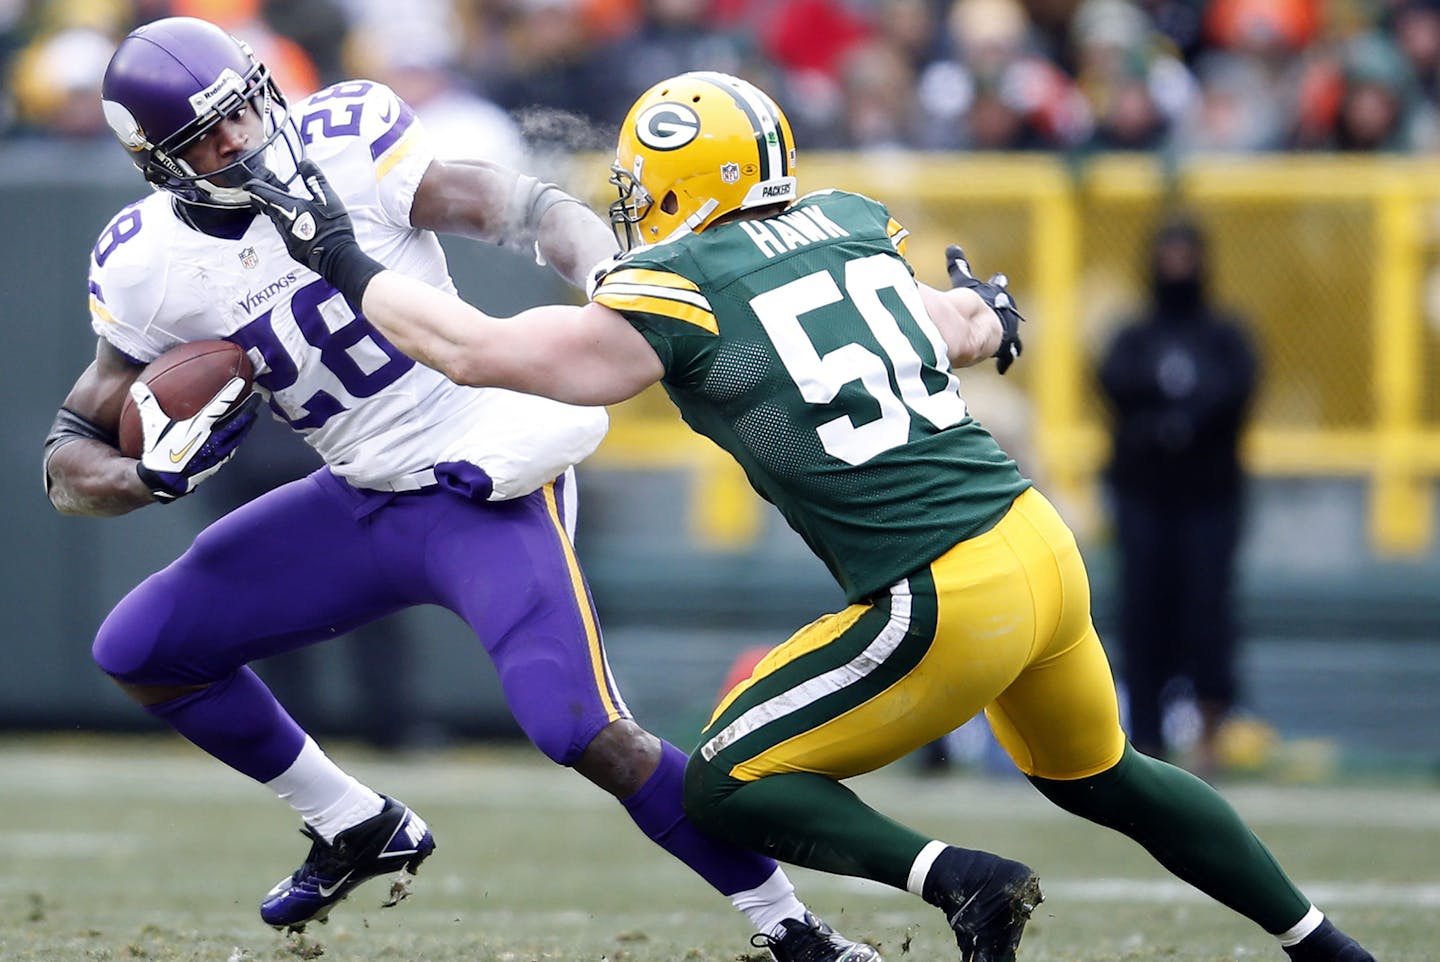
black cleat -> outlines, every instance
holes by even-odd
[[[1030,868],[1022,863],[986,853],[961,850],[951,847],[938,858],[926,883],[926,900],[943,910],[961,951],[961,962],[1014,962],[1023,931],[1033,911],[1043,900],[1038,877]]]
[[[309,921],[325,922],[331,909],[361,883],[375,876],[392,872],[398,873],[382,906],[390,907],[409,895],[411,881],[416,870],[435,848],[434,838],[423,820],[399,801],[386,797],[380,813],[338,834],[332,845],[307,826],[301,830],[314,842],[301,867],[270,889],[259,910],[263,921],[276,928],[294,932],[302,931]]]
[[[1293,962],[1375,962],[1374,957],[1355,940],[1338,929],[1326,918],[1310,935],[1294,946],[1286,947],[1285,951]]]
[[[810,912],[806,912],[804,920],[786,919],[781,922],[782,932],[778,937],[761,933],[752,937],[751,944],[758,948],[767,948],[777,962],[884,962],[876,949],[868,944],[851,942],[838,934],[834,929]]]

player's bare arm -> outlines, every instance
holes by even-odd
[[[422,281],[387,269],[359,248],[348,213],[316,164],[304,159],[299,166],[309,198],[296,196],[279,184],[257,178],[246,185],[255,206],[273,220],[291,255],[326,279],[401,351],[465,385],[502,387],[576,404],[603,405],[627,399],[661,378],[664,368],[651,346],[618,313],[594,303],[585,306],[549,305],[531,309],[509,318],[495,318]]]
[[[413,226],[526,250],[534,249],[540,259],[577,287],[583,288],[590,268],[616,251],[617,245],[612,229],[585,205],[556,186],[488,161],[436,161],[431,164],[418,186],[410,214]]]
[[[464,385],[496,386],[581,405],[607,405],[627,399],[657,381],[664,373],[660,360],[646,340],[617,311],[593,302],[582,307],[546,304],[507,318],[490,317],[455,296],[397,272],[387,270],[375,276],[363,294],[364,315],[400,350]]]
[[[96,358],[77,380],[65,400],[46,446],[45,472],[48,495],[56,510],[69,515],[108,516],[120,515],[155,502],[152,493],[137,474],[135,460],[123,456],[115,445],[121,410],[128,391],[143,370],[102,339],[97,339]]]
[[[919,289],[928,314],[941,333],[947,345],[949,361],[953,367],[967,367],[994,356],[1001,345],[1002,327],[998,314],[975,292],[966,288],[958,288],[942,291],[921,283]]]
[[[190,493],[230,459],[254,423],[260,399],[249,390],[248,377],[232,377],[217,389],[203,382],[198,398],[211,398],[187,417],[170,417],[163,405],[176,409],[177,397],[163,402],[146,380],[165,376],[164,354],[150,367],[142,368],[101,338],[96,359],[79,378],[58,414],[44,447],[45,483],[53,504],[63,513],[105,516],[124,513],[149,503],[170,503]],[[179,402],[181,411],[188,408],[189,398]],[[126,420],[127,411],[135,418],[131,423]],[[126,409],[127,398],[135,404]]]

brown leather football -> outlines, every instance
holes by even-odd
[[[172,419],[184,419],[194,416],[235,376],[245,379],[247,388],[230,408],[239,408],[248,397],[253,380],[253,368],[244,350],[236,344],[222,340],[202,340],[180,345],[162,354],[145,367],[138,378],[149,386],[163,412]],[[121,452],[128,457],[139,458],[143,450],[143,437],[139,414],[132,398],[127,396],[120,415],[119,442]]]

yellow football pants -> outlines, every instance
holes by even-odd
[[[1050,779],[1079,779],[1104,771],[1120,761],[1125,745],[1110,667],[1091,620],[1088,578],[1072,533],[1049,502],[1033,487],[1021,495],[995,528],[958,545],[872,603],[854,605],[811,623],[765,656],[749,678],[726,695],[702,737],[701,753],[744,782],[783,772],[805,771],[843,778],[880,768],[954,729],[984,709],[997,739],[1023,773]]]

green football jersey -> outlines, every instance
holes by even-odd
[[[904,231],[880,203],[858,194],[824,190],[804,197],[778,216],[724,224],[622,255],[599,281],[592,299],[622,314],[646,337],[664,364],[664,387],[687,423],[736,458],[756,490],[779,509],[833,573],[852,602],[866,599],[933,561],[954,545],[991,527],[1029,483],[987,431],[969,416],[938,330],[928,317],[903,250]]]

